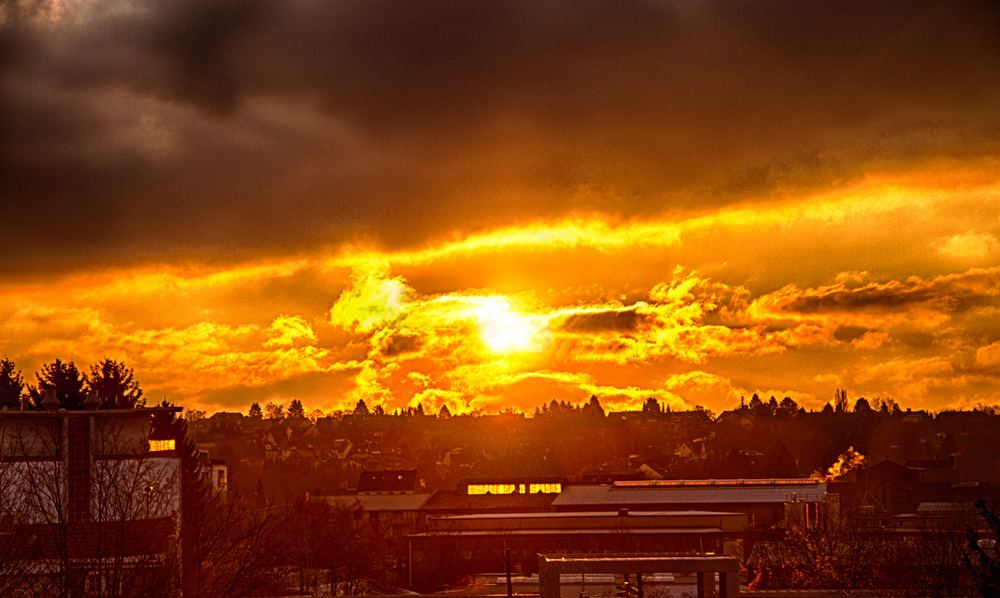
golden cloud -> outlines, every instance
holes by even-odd
[[[193,403],[223,391],[250,388],[278,394],[278,385],[309,375],[340,372],[351,381],[323,407],[351,407],[359,399],[393,408],[420,403],[436,410],[531,408],[554,397],[577,403],[596,393],[609,409],[636,406],[651,396],[668,405],[723,405],[755,390],[805,400],[844,385],[904,397],[922,396],[963,375],[950,361],[964,359],[986,369],[997,365],[995,342],[976,349],[971,330],[983,327],[1000,305],[1000,267],[940,273],[944,257],[988,258],[996,248],[990,222],[969,223],[953,213],[955,204],[1000,206],[995,182],[948,186],[940,181],[867,179],[849,189],[806,197],[781,198],[684,217],[626,221],[598,214],[499,228],[414,249],[391,251],[346,246],[338,252],[228,266],[170,265],[78,274],[47,284],[0,286],[0,349],[29,368],[56,357],[93,361],[108,355],[134,366],[145,388]],[[898,218],[913,218],[938,232],[905,240],[926,266],[921,276],[894,276],[866,261],[860,268],[835,269],[824,259],[810,263],[810,275],[796,279],[795,260],[764,260],[745,271],[744,254],[779,255],[826,226],[845,234],[844,247],[862,244],[878,249],[870,230]],[[481,271],[488,258],[504,262],[533,283],[515,292],[465,280],[486,280]],[[765,358],[774,381],[733,384],[732,369]],[[291,308],[273,296],[298,296],[297,291],[320,299]],[[248,292],[268,300],[247,302]],[[943,239],[928,249],[927,237]],[[772,279],[793,281],[767,287]]]
[[[265,347],[287,347],[304,344],[313,344],[317,343],[317,337],[308,323],[300,316],[281,315],[274,320],[265,333],[272,337],[263,343]]]
[[[1000,341],[984,346],[980,347],[976,350],[975,357],[977,363],[982,366],[987,367],[994,367],[1000,364]]]
[[[937,244],[938,252],[945,256],[963,259],[975,259],[984,258],[995,252],[998,246],[997,240],[993,235],[986,233],[976,233],[972,231],[951,236]]]
[[[344,291],[330,311],[330,323],[360,332],[367,333],[400,317],[403,313],[405,303],[410,290],[399,278],[387,278],[388,266],[385,262],[370,260],[356,269],[352,277],[352,288]]]

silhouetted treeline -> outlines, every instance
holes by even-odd
[[[446,410],[430,416],[421,405],[389,413],[360,401],[354,410],[322,416],[299,404],[288,410],[251,408],[250,414],[222,413],[192,423],[192,435],[230,465],[233,482],[253,491],[260,481],[266,493],[282,500],[309,493],[315,495],[350,493],[361,471],[371,469],[417,469],[425,490],[450,489],[461,477],[552,476],[581,480],[590,475],[639,474],[649,478],[805,477],[825,470],[851,446],[873,463],[889,458],[897,462],[954,456],[963,481],[1000,481],[1000,449],[992,440],[1000,431],[1000,418],[995,407],[980,406],[975,411],[931,413],[901,409],[890,400],[849,399],[839,389],[833,402],[820,411],[805,411],[790,398],[762,400],[757,396],[715,417],[708,410],[670,411],[651,398],[637,411],[606,412],[597,396],[577,406],[554,400],[539,406],[530,417],[518,413],[453,415]]]
[[[122,362],[106,358],[91,366],[89,372],[79,370],[73,361],[65,362],[60,359],[44,364],[35,375],[38,384],[26,383],[22,373],[11,360],[4,358],[0,363],[0,405],[11,407],[26,403],[29,408],[40,409],[44,407],[43,402],[49,394],[57,402],[54,406],[69,409],[84,409],[88,395],[93,395],[100,409],[121,409],[141,407],[146,403],[132,370]]]

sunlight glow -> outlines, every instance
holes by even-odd
[[[535,320],[512,311],[509,302],[501,297],[488,297],[476,311],[480,338],[493,353],[510,354],[524,352],[541,352],[547,348],[548,342]]]

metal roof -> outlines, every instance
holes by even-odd
[[[721,555],[692,553],[664,553],[662,554],[636,554],[614,555],[576,554],[538,554],[547,562],[592,562],[601,563],[624,562],[657,562],[680,561],[721,562],[728,563],[734,561],[734,557]]]
[[[623,516],[613,511],[576,511],[572,512],[508,513],[453,515],[439,517],[438,519],[447,520],[506,519],[544,519],[597,517],[606,518]],[[686,511],[633,511],[628,513],[626,517],[658,517],[665,518],[703,516],[736,515],[741,515],[740,513],[709,511],[684,510]]]
[[[478,530],[435,532],[429,532],[410,535],[409,537],[452,537],[456,536],[471,537],[522,536],[553,536],[608,535],[623,536],[623,531],[617,528],[555,529],[539,529],[505,530],[501,532],[494,530]],[[700,527],[696,528],[636,528],[628,530],[627,535],[677,535],[722,533],[723,529],[716,527]]]
[[[437,491],[423,507],[424,511],[472,511],[523,510],[547,510],[557,494],[545,494],[541,493],[533,494],[499,494],[467,495],[449,491]]]
[[[923,502],[918,505],[917,513],[964,512],[972,512],[974,509],[974,503],[968,502]]]
[[[597,506],[613,507],[650,506],[671,504],[680,505],[709,504],[777,504],[789,502],[821,502],[826,495],[826,483],[817,483],[792,486],[776,485],[689,486],[685,485],[669,486],[567,486],[551,505],[555,508]]]
[[[810,478],[721,478],[717,479],[681,479],[659,480],[629,480],[615,481],[613,485],[617,487],[675,487],[679,486],[690,487],[704,487],[737,486],[757,487],[766,486],[782,486],[787,487],[814,486],[820,482],[816,479]]]

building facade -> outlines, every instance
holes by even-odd
[[[62,408],[13,410],[0,410],[0,489],[0,595],[107,596],[174,596],[178,587],[181,513],[181,461],[171,443],[149,443],[150,421],[153,414],[177,412],[180,408],[67,410]]]

